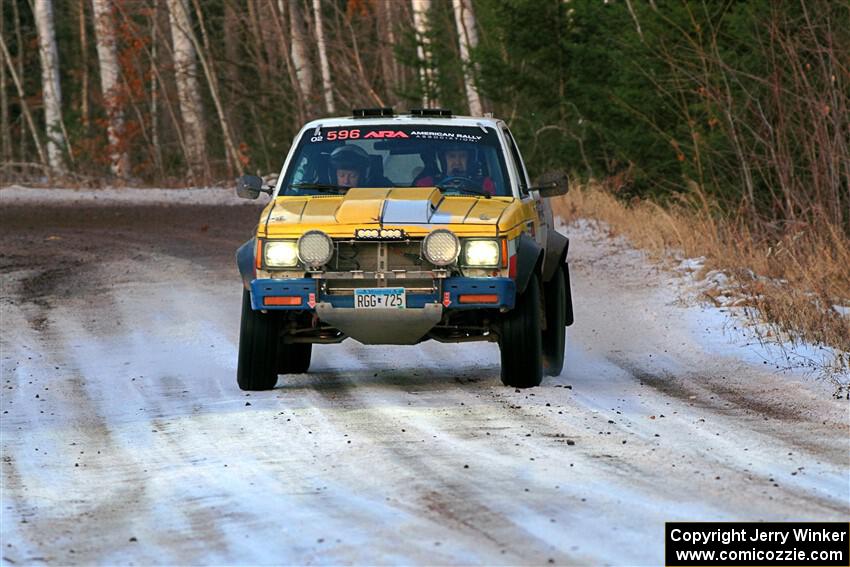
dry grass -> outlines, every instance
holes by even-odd
[[[832,305],[850,306],[850,238],[837,227],[827,225],[811,226],[804,224],[776,226],[763,223],[757,228],[739,218],[723,213],[701,192],[694,190],[691,198],[662,206],[648,199],[625,204],[599,184],[592,183],[582,187],[574,187],[569,194],[553,202],[555,213],[567,221],[579,218],[592,218],[605,221],[614,233],[623,236],[661,261],[669,259],[671,250],[680,250],[686,257],[705,257],[705,270],[720,270],[728,275],[742,304],[753,308],[746,311],[767,324],[777,336],[835,347],[841,354],[834,363],[846,372],[850,363],[850,317],[839,315]]]

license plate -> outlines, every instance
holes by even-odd
[[[362,289],[356,289],[354,295],[354,302],[355,308],[363,308],[367,309],[376,308],[380,308],[399,309],[406,308],[406,298],[404,288],[364,288]]]

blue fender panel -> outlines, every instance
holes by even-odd
[[[443,304],[446,305],[446,293],[450,302],[447,309],[460,310],[490,308],[502,308],[511,309],[515,306],[516,290],[516,282],[510,278],[475,278],[454,277],[443,280]],[[460,304],[459,296],[466,294],[497,294],[499,299],[497,303]]]
[[[250,282],[249,287],[251,294],[252,309],[257,310],[312,310],[309,304],[312,295],[313,302],[317,301],[317,280],[308,278],[295,278],[291,279],[255,279]],[[301,304],[292,306],[264,306],[264,298],[270,296],[296,296],[301,297]]]
[[[250,285],[256,276],[255,269],[255,260],[254,256],[256,247],[256,237],[241,245],[237,250],[236,255],[237,264],[245,289],[250,289]]]

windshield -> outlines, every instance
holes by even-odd
[[[299,142],[283,181],[279,195],[341,194],[351,187],[387,188],[436,186],[448,194],[491,196],[512,196],[500,143],[495,129],[475,126],[437,126],[425,124],[407,125],[348,125],[306,131]]]

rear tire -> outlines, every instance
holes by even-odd
[[[241,390],[254,391],[273,389],[277,382],[277,375],[276,360],[278,341],[278,320],[274,313],[264,313],[252,309],[250,292],[243,289],[242,309],[238,357],[237,376],[237,382]]]
[[[532,274],[525,292],[518,296],[514,309],[507,314],[503,320],[499,342],[501,353],[501,380],[507,387],[526,388],[538,386],[542,380],[542,345],[540,287],[537,274]]]
[[[556,272],[551,281],[545,284],[545,305],[546,329],[542,335],[544,371],[547,376],[559,376],[563,368],[565,352],[566,336],[566,288],[564,272],[563,268],[559,268]]]
[[[312,344],[308,343],[284,343],[282,342],[278,344],[277,357],[277,370],[279,374],[292,374],[307,373],[311,362]]]

